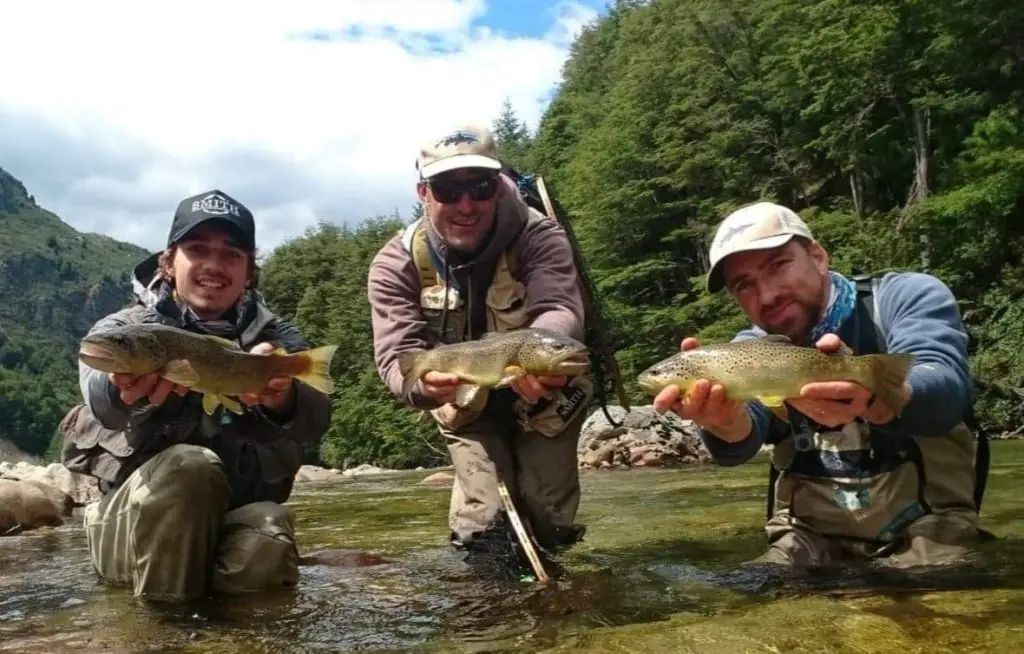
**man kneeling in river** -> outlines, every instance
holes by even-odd
[[[975,442],[964,422],[973,394],[966,353],[967,338],[954,297],[946,286],[933,276],[917,273],[888,273],[880,279],[870,295],[859,294],[855,282],[829,270],[829,255],[794,211],[771,203],[758,203],[733,212],[720,226],[711,247],[707,289],[713,293],[725,288],[754,325],[732,339],[738,341],[774,334],[785,335],[794,343],[834,352],[844,343],[857,354],[882,352],[915,354],[915,360],[904,388],[905,406],[890,408],[875,400],[867,389],[851,381],[805,384],[800,397],[788,400],[786,410],[770,411],[758,402],[739,403],[728,400],[723,387],[700,379],[685,400],[674,386],[664,389],[653,401],[658,411],[672,410],[702,426],[702,438],[718,464],[737,465],[752,459],[764,444],[773,444],[772,472],[779,477],[769,488],[768,551],[758,561],[813,567],[850,559],[868,559],[897,567],[950,563],[963,558],[982,535],[975,498]],[[682,342],[684,351],[700,346],[694,338]]]
[[[295,585],[299,573],[292,510],[281,505],[289,498],[303,448],[316,448],[330,421],[330,398],[298,381],[272,379],[261,393],[240,397],[244,411],[237,415],[220,406],[210,416],[204,411],[201,395],[153,374],[138,377],[98,372],[81,363],[80,382],[84,403],[73,408],[61,423],[65,438],[63,462],[68,469],[97,477],[105,497],[86,508],[84,522],[90,555],[97,574],[108,580],[132,585],[135,596],[157,601],[183,602],[203,596],[210,588],[221,593],[240,593]],[[255,288],[258,272],[255,262],[255,227],[251,211],[218,190],[182,200],[175,214],[165,250],[146,259],[134,269],[135,305],[99,320],[89,333],[131,323],[159,323],[227,339],[252,352],[269,352],[280,346],[290,352],[309,350],[309,345],[296,329],[270,313]]]
[[[430,370],[408,383],[400,365],[400,354],[431,349],[438,345],[477,341],[487,334],[537,326],[578,339],[583,337],[583,310],[570,243],[562,227],[528,206],[501,167],[490,130],[466,127],[423,147],[416,162],[420,177],[416,188],[424,206],[424,216],[385,244],[371,264],[368,287],[377,370],[393,394],[414,407],[430,411],[448,445],[455,472],[449,515],[452,545],[459,549],[482,552],[503,531],[499,479],[523,502],[519,508],[543,549],[573,546],[583,535],[584,527],[574,523],[580,499],[576,446],[593,386],[588,375],[526,375],[515,380],[510,387],[480,393],[465,407],[455,402],[460,380],[455,374]]]

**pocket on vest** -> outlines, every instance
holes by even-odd
[[[542,400],[536,405],[530,405],[519,399],[516,404],[519,423],[524,430],[534,431],[551,438],[561,435],[585,410],[594,394],[594,385],[588,375],[581,375],[571,379],[564,387],[557,389],[553,400]]]

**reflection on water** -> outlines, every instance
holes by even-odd
[[[461,651],[470,652],[568,650],[609,651],[902,651],[1010,651],[1024,646],[1024,527],[1014,498],[1024,480],[1024,444],[997,443],[985,510],[986,525],[1002,537],[985,548],[980,562],[967,569],[919,574],[855,570],[795,575],[775,569],[740,565],[761,553],[765,473],[763,461],[733,469],[585,473],[581,520],[589,525],[587,540],[562,559],[570,575],[547,587],[476,577],[446,542],[447,489],[415,485],[426,473],[412,473],[299,488],[292,502],[299,515],[301,551],[338,547],[366,549],[385,557],[385,565],[348,569],[323,565],[303,566],[300,585],[292,591],[241,598],[212,599],[183,607],[149,606],[133,601],[125,589],[107,587],[94,577],[78,524],[0,539],[0,651],[45,652],[77,651],[284,652],[329,651]]]

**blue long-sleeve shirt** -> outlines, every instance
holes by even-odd
[[[885,425],[872,425],[874,433],[907,435],[923,437],[944,435],[962,420],[974,397],[974,389],[970,374],[967,351],[968,336],[962,322],[956,300],[949,288],[937,278],[927,273],[887,273],[882,277],[876,290],[878,313],[886,337],[885,350],[891,353],[912,353],[917,357],[908,377],[913,396],[901,415]],[[701,430],[701,436],[716,463],[726,466],[739,465],[754,457],[766,441],[771,421],[777,419],[760,403],[752,402],[747,405],[754,425],[747,439],[730,444],[706,430]],[[874,338],[874,333],[860,333],[859,302],[852,317],[845,322],[837,334],[856,353],[862,353]],[[754,327],[736,334],[734,342],[764,336],[764,330]]]

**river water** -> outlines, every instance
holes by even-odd
[[[993,443],[993,464],[983,512],[984,524],[1001,538],[983,547],[981,565],[927,580],[860,576],[783,578],[737,567],[762,552],[766,463],[764,458],[733,469],[709,467],[674,470],[585,471],[580,520],[588,525],[586,540],[561,559],[569,574],[550,587],[476,577],[446,543],[447,486],[419,485],[428,472],[409,472],[297,487],[291,502],[298,515],[300,552],[329,548],[357,548],[384,556],[386,564],[368,567],[304,566],[296,590],[246,598],[214,599],[182,607],[152,607],[133,601],[125,590],[104,586],[92,573],[78,519],[66,527],[0,539],[0,652],[306,652],[329,651],[421,652],[585,651],[598,652],[986,652],[1024,650],[1024,527],[1020,496],[1024,485],[1024,441]]]

